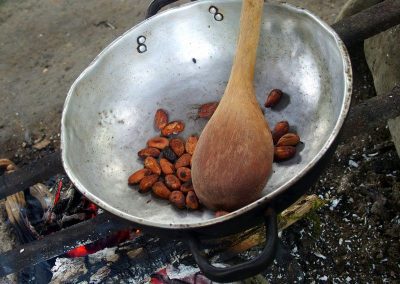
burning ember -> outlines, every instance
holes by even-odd
[[[85,276],[90,283],[99,283],[103,279],[107,278],[114,279],[116,283],[121,279],[130,279],[132,283],[142,282],[158,284],[165,283],[212,283],[203,276],[193,261],[188,255],[184,244],[142,235],[140,230],[127,229],[118,231],[104,238],[89,244],[82,245],[70,250],[63,255],[35,266],[34,270],[29,269],[20,274],[21,279],[28,281],[36,278],[46,284],[50,279],[52,283],[63,283],[67,281],[72,283]],[[48,235],[83,221],[93,218],[102,213],[101,209],[84,197],[65,176],[58,175],[43,184],[37,184],[24,191],[7,197],[6,204],[9,219],[21,243],[26,243],[36,240],[44,241]]]
[[[7,210],[9,218],[21,242],[24,243],[34,240],[41,239],[45,236],[59,230],[63,229],[80,222],[96,217],[100,211],[98,207],[82,195],[65,176],[57,176],[50,180],[47,184],[37,184],[31,187],[28,191],[19,193],[12,196],[8,197],[6,202],[8,210]],[[95,253],[100,250],[118,245],[120,243],[131,239],[140,232],[132,232],[129,230],[122,230],[104,239],[99,240],[93,243],[77,247],[67,252],[65,256],[72,257],[81,257]]]
[[[67,252],[66,255],[69,257],[83,257],[97,252],[105,248],[109,248],[117,245],[123,242],[134,238],[134,236],[130,230],[122,230],[104,239],[96,241],[96,242],[89,244],[80,246]]]

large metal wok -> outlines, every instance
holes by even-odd
[[[199,266],[210,278],[221,281],[233,280],[255,274],[269,264],[274,255],[274,247],[277,239],[276,214],[288,206],[304,193],[317,176],[325,160],[333,150],[334,142],[343,123],[349,107],[352,81],[350,62],[343,43],[329,26],[307,11],[287,5],[276,5],[266,4],[256,66],[255,87],[260,105],[264,102],[266,92],[273,88],[279,88],[288,94],[280,108],[266,111],[265,115],[272,126],[279,120],[287,120],[300,135],[304,143],[293,160],[273,165],[273,173],[259,200],[223,217],[215,218],[213,212],[203,210],[198,212],[178,211],[164,202],[153,199],[148,204],[149,196],[140,194],[127,185],[127,179],[131,172],[142,167],[136,153],[145,145],[147,139],[158,134],[153,127],[153,116],[156,109],[161,107],[168,110],[172,119],[183,119],[186,123],[185,137],[193,133],[200,133],[207,121],[194,119],[198,105],[206,102],[220,100],[229,76],[237,39],[241,6],[241,1],[231,0],[199,1],[160,13],[132,28],[103,50],[73,84],[66,100],[62,117],[62,156],[65,169],[70,178],[82,193],[105,210],[134,222],[137,226],[159,234],[188,239]],[[219,236],[243,230],[263,220],[265,218],[268,235],[267,246],[259,258],[248,263],[223,269],[210,266],[198,252],[196,239],[200,236]]]

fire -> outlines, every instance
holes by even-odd
[[[67,256],[72,258],[77,257],[83,257],[101,250],[105,248],[112,247],[117,245],[132,238],[130,230],[122,230],[104,239],[102,239],[90,244],[79,246],[71,250],[66,253]],[[135,232],[139,231],[140,232],[141,231],[137,230]]]
[[[88,215],[89,215],[89,218],[94,218],[97,214],[98,206],[93,203],[89,202],[89,203],[86,208],[86,210],[90,212]]]
[[[161,269],[155,273],[156,274],[151,275],[150,283],[153,284],[162,284],[169,283],[165,280],[168,279],[166,268],[163,268]]]
[[[55,206],[58,202],[60,198],[62,186],[63,186],[63,181],[61,178],[58,182],[58,184],[56,194],[54,200],[53,206]]]
[[[90,211],[97,212],[98,207],[94,203],[90,203],[88,207],[89,212]]]
[[[81,245],[83,246],[76,247],[76,248],[69,251],[65,254],[69,257],[83,257],[89,254],[89,253],[85,245]]]
[[[90,244],[84,245],[79,246],[65,253],[67,257],[83,257],[101,250],[108,247],[112,247],[117,245],[127,240],[132,239],[135,235],[140,234],[140,230],[136,230],[132,231],[128,230],[122,230],[113,234],[106,238],[98,240]],[[90,219],[96,217],[98,210],[98,206],[90,201],[86,198],[82,197],[83,206],[82,206],[86,214],[86,219]],[[57,190],[55,196],[53,207],[60,201],[62,187],[64,182],[62,178],[57,181]]]

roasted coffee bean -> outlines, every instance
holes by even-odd
[[[160,164],[162,171],[165,175],[172,174],[174,173],[175,169],[174,165],[167,160],[168,159],[162,158],[160,160]]]
[[[273,89],[269,94],[266,101],[264,105],[265,105],[266,108],[270,108],[273,107],[278,104],[282,97],[283,93],[281,90],[277,89]]]
[[[169,146],[169,140],[167,138],[163,137],[154,137],[147,141],[147,146],[149,147],[156,148],[161,150],[168,146]]]
[[[170,174],[165,176],[165,184],[172,190],[179,190],[181,186],[181,183],[179,179],[174,175]]]
[[[144,168],[146,169],[141,169],[135,172],[129,176],[128,180],[128,184],[131,185],[139,183],[144,177],[150,175],[152,173],[151,170]]]
[[[200,118],[204,118],[208,119],[211,118],[211,117],[217,108],[219,103],[217,102],[208,102],[210,103],[206,103],[200,106],[198,110],[198,117]]]
[[[191,182],[187,182],[181,185],[180,190],[181,191],[185,194],[186,194],[190,191],[193,191],[194,190],[192,182],[190,181]]]
[[[296,152],[296,147],[292,146],[278,146],[274,148],[274,161],[278,162],[283,161],[290,159],[295,156]]]
[[[155,148],[146,148],[144,149],[143,149],[138,152],[138,156],[143,159],[150,156],[151,157],[157,158],[160,154],[160,150]]]
[[[193,155],[194,152],[198,141],[198,137],[196,136],[189,136],[186,142],[185,147],[186,152],[192,155]]]
[[[194,210],[198,209],[199,208],[199,204],[198,199],[194,191],[191,191],[187,193],[186,200],[186,204],[187,208]]]
[[[159,176],[155,174],[150,175],[146,176],[140,181],[139,187],[139,191],[143,193],[148,192],[157,181]]]
[[[170,147],[179,158],[182,154],[184,154],[185,150],[185,146],[183,141],[179,138],[174,138],[170,140]]]
[[[152,157],[147,157],[144,162],[144,166],[149,169],[155,174],[160,175],[161,173],[161,168],[156,159]]]
[[[169,201],[176,207],[179,209],[184,209],[186,205],[186,199],[183,193],[179,191],[172,191],[172,192],[169,197]]]
[[[273,142],[275,144],[278,142],[281,137],[289,132],[289,123],[286,121],[279,121],[275,126],[272,132]]]
[[[161,130],[162,135],[165,136],[169,136],[175,134],[177,134],[183,131],[185,127],[185,124],[181,121],[173,121],[169,123]]]
[[[278,140],[276,146],[295,146],[300,142],[300,138],[297,134],[293,133],[288,133],[284,135]]]
[[[152,191],[155,196],[160,198],[162,199],[166,199],[168,200],[171,193],[171,192],[163,182],[159,181],[152,186]]]
[[[182,167],[184,167],[189,166],[191,161],[192,157],[189,153],[185,153],[176,161],[175,166],[176,169]]]
[[[173,163],[176,161],[177,157],[177,156],[172,150],[170,147],[167,147],[163,149],[161,153],[161,157],[166,159]]]
[[[179,179],[184,182],[187,182],[191,180],[191,170],[189,168],[185,167],[181,167],[177,169],[177,173],[176,173]]]
[[[160,130],[162,130],[168,123],[168,115],[166,111],[162,109],[158,109],[156,112],[154,120],[155,127]]]

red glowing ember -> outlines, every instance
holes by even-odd
[[[80,246],[67,252],[66,255],[69,257],[83,257],[92,253],[87,249],[85,245],[81,245],[83,246]]]
[[[168,279],[167,272],[166,273],[166,268],[164,268],[158,271],[154,274],[151,276],[150,283],[153,284],[165,284],[167,279]]]
[[[86,198],[87,203],[85,207],[88,212],[89,212],[88,215],[89,219],[92,218],[94,218],[97,214],[98,206],[93,203],[89,201]]]
[[[66,255],[69,257],[83,257],[87,255],[95,253],[105,248],[107,248],[115,246],[125,241],[133,238],[133,237],[130,230],[122,230],[104,239],[102,239],[90,244],[80,246],[73,249],[67,252]]]
[[[58,186],[54,201],[53,206],[55,206],[58,202],[60,198],[62,186],[63,186],[63,181],[61,178],[58,183]]]

